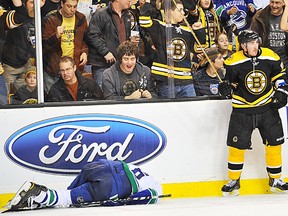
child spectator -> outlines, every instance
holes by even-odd
[[[224,32],[220,32],[222,33],[217,34],[215,40],[216,45],[219,51],[222,55],[223,58],[226,59],[231,55],[234,53],[228,48],[231,48],[229,42],[227,34]]]
[[[205,49],[205,51],[210,60],[213,65],[213,67],[209,64],[207,59],[206,57],[201,60],[200,65],[202,69],[196,72],[193,77],[194,85],[196,93],[197,96],[212,95],[217,95],[219,94],[218,89],[219,80],[218,75],[223,80],[225,69],[223,68],[223,64],[224,60],[223,56],[219,51],[217,47],[212,47],[214,48],[209,48]]]
[[[37,97],[38,99],[37,90],[37,86],[36,67],[34,66],[28,69],[28,70],[25,74],[25,79],[26,85],[21,86],[12,97],[11,104],[35,104],[38,102]]]

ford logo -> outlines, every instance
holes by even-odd
[[[41,121],[25,127],[14,133],[5,143],[5,153],[11,160],[20,165],[30,169],[44,172],[62,174],[77,174],[85,164],[100,159],[121,160],[138,165],[147,162],[161,153],[166,146],[166,138],[163,132],[155,126],[142,120],[124,116],[96,114],[87,114],[85,115],[78,115],[59,117]]]

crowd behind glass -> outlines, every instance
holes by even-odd
[[[250,28],[259,33],[262,38],[262,46],[267,46],[276,52],[287,65],[286,38],[286,32],[280,28],[280,24],[286,1],[278,0],[263,1],[243,0],[236,1],[224,0],[103,0],[96,1],[74,0],[40,0],[41,9],[44,95],[45,102],[84,101],[103,100],[123,100],[144,98],[148,100],[166,98],[179,98],[201,96],[219,96],[218,89],[218,84],[225,75],[225,69],[222,64],[231,54],[239,50],[237,35],[242,30]],[[17,5],[20,0],[1,1],[0,20],[3,34],[1,38],[0,81],[0,105],[13,104],[26,104],[37,103],[37,79],[36,54],[35,31],[34,0],[22,0],[22,6]],[[260,25],[261,19],[275,16],[270,27]],[[171,23],[171,42],[167,43],[166,23]],[[88,2],[89,6],[89,12],[84,14],[78,10]]]

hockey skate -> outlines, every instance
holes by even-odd
[[[227,184],[223,186],[221,190],[222,190],[222,195],[225,196],[237,196],[239,195],[240,183],[240,179],[236,180],[230,180]]]
[[[269,181],[270,191],[273,193],[288,193],[288,183],[287,183],[280,179],[276,179],[272,178],[269,177]]]
[[[39,207],[39,204],[35,202],[33,202],[33,198],[40,194],[41,191],[47,192],[47,188],[44,186],[39,185],[32,182],[25,182],[17,192],[15,195],[8,203],[5,207],[6,209],[7,207],[7,211],[19,211],[23,210],[34,209]]]

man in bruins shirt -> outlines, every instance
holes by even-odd
[[[225,80],[217,87],[221,95],[228,98],[232,96],[232,104],[233,110],[230,118],[227,143],[229,149],[228,162],[228,176],[230,180],[227,184],[222,187],[223,195],[238,195],[240,186],[240,178],[244,163],[244,156],[246,149],[251,149],[251,135],[254,129],[258,128],[264,144],[266,153],[266,169],[268,173],[270,190],[272,192],[284,192],[288,191],[288,184],[281,180],[282,163],[281,152],[281,146],[284,142],[283,128],[279,114],[277,110],[287,104],[288,87],[285,81],[286,75],[284,67],[278,55],[273,51],[267,48],[260,48],[261,40],[256,32],[249,30],[245,30],[239,33],[239,42],[243,50],[236,52],[223,63],[226,70]]]

